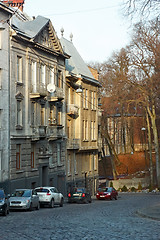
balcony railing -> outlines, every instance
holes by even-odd
[[[67,149],[79,149],[80,147],[80,139],[68,139],[67,142]]]
[[[52,102],[59,101],[63,100],[64,98],[64,93],[62,88],[58,88],[57,86],[55,92],[49,94],[51,95],[48,97],[48,101]]]
[[[47,129],[47,136],[50,140],[54,140],[62,137],[63,135],[63,126],[49,126]]]
[[[30,98],[38,98],[42,96],[47,96],[47,90],[45,85],[43,84],[36,86],[32,85],[31,84],[30,94]]]
[[[39,136],[41,137],[45,137],[46,135],[46,126],[39,126]]]
[[[77,105],[73,104],[68,104],[67,107],[67,114],[72,115],[77,115],[78,117],[79,113],[79,107]]]

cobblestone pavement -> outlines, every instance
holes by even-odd
[[[62,240],[110,240],[108,239],[117,240],[160,240],[160,221],[156,221],[152,219],[140,217],[136,212],[142,208],[149,208],[149,206],[160,203],[160,194],[132,193],[124,193],[119,195],[118,200],[106,201],[93,200],[91,204],[71,204],[65,203],[63,208],[57,207],[52,209],[48,208],[43,208],[38,211],[26,212],[19,212],[21,211],[12,212],[6,217],[0,216],[0,240]]]

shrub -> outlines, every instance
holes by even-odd
[[[142,190],[142,186],[140,182],[139,181],[138,188],[139,191]]]
[[[127,192],[128,190],[126,186],[125,185],[121,188],[122,192]]]
[[[110,187],[113,187],[113,182],[111,180],[110,185]]]
[[[136,188],[135,187],[131,187],[131,192],[136,192]]]

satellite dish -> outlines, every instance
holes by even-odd
[[[47,91],[51,93],[55,92],[56,88],[54,84],[51,83],[47,85]]]

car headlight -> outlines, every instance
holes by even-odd
[[[0,200],[0,205],[4,205],[5,201],[3,199],[1,202]]]
[[[24,200],[23,203],[27,204],[31,201],[28,200]]]
[[[109,195],[111,195],[111,193],[106,194]]]

